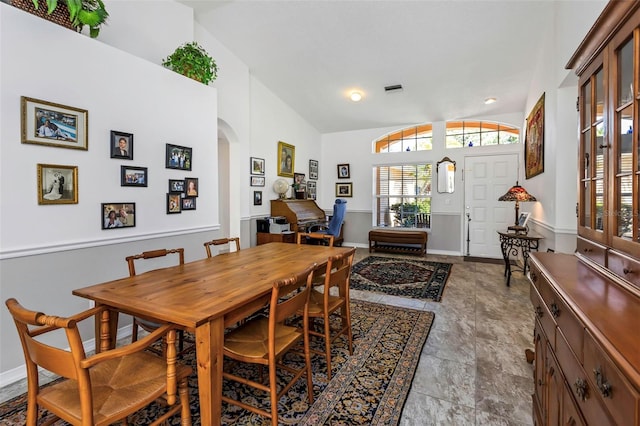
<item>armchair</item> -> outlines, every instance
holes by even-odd
[[[309,233],[314,234],[324,234],[334,236],[334,244],[340,247],[343,241],[339,238],[343,224],[346,211],[346,205],[347,201],[343,199],[336,199],[333,208],[333,215],[328,224],[324,225],[325,224],[315,225],[309,228]],[[307,242],[310,243],[314,240],[313,237],[307,236]]]

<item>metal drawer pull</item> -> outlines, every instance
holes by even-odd
[[[633,270],[626,268],[624,268],[623,271],[624,274],[627,275],[633,273]]]
[[[603,375],[601,371],[601,367],[597,367],[597,368],[593,370],[594,375],[596,382],[598,388],[603,397],[610,398],[612,391],[611,386],[606,380]]]
[[[589,253],[593,251],[591,248],[584,248],[584,250],[582,250],[586,253]]]
[[[539,306],[538,305],[535,309],[535,312],[538,317],[538,318],[542,318],[542,317],[544,313],[543,309]]]
[[[560,310],[555,302],[550,305],[550,309],[553,317],[556,318],[560,315]]]
[[[536,273],[534,272],[530,272],[530,275],[532,282],[536,283],[538,279],[538,277]]]
[[[588,386],[586,380],[585,380],[581,378],[577,378],[574,384],[574,385],[576,389],[576,393],[577,395],[583,402],[587,400],[589,396],[588,393]]]

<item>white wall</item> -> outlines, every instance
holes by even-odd
[[[217,109],[216,88],[208,87],[101,42],[73,32],[2,3],[0,11],[0,300],[15,297],[27,307],[60,315],[68,315],[87,308],[89,302],[71,295],[73,289],[127,276],[125,256],[154,248],[184,247],[187,261],[205,257],[202,242],[213,237],[218,227],[217,160]],[[83,151],[20,143],[20,99],[22,95],[88,110],[88,151]],[[38,205],[36,171],[37,163],[79,166],[79,203],[70,205]],[[0,309],[0,386],[24,374],[22,353],[13,323],[6,309]],[[168,179],[181,179],[185,177],[199,177],[198,210],[169,215],[165,214]],[[101,202],[136,202],[136,228],[101,230]],[[165,143],[191,146],[194,155],[192,172],[165,169]],[[110,129],[134,133],[134,161],[110,159]],[[148,167],[148,187],[120,187],[120,165]]]

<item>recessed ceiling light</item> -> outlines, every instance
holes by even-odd
[[[357,102],[361,100],[362,98],[363,97],[361,92],[356,91],[352,91],[350,94],[350,98],[353,102]]]
[[[487,97],[484,101],[484,103],[488,105],[491,104],[495,103],[497,100],[496,98],[492,97],[488,98]]]

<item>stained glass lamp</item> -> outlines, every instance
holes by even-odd
[[[526,189],[521,186],[516,181],[516,185],[511,187],[507,192],[498,199],[500,201],[515,201],[515,225],[508,227],[508,230],[513,230],[517,232],[526,232],[526,227],[519,225],[519,202],[527,202],[538,201],[535,197],[527,192]]]

